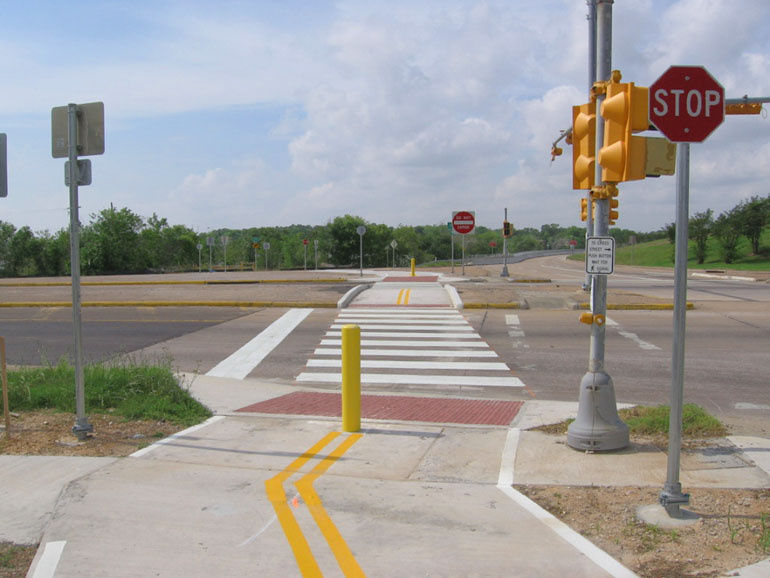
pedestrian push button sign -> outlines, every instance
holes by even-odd
[[[590,274],[607,275],[612,274],[614,270],[615,238],[611,237],[589,237],[586,242],[586,260],[585,258],[586,273]]]

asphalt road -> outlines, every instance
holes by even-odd
[[[696,309],[687,314],[685,400],[701,404],[736,427],[735,432],[770,435],[770,284],[698,278],[690,281],[689,300],[696,300]],[[87,360],[100,361],[118,355],[171,358],[174,367],[182,371],[205,373],[263,331],[286,312],[286,308],[160,307],[156,308],[87,308],[83,310],[84,349]],[[578,313],[572,310],[537,308],[526,310],[464,310],[463,316],[524,384],[524,388],[480,388],[454,393],[500,398],[576,401],[581,379],[588,366],[589,328],[577,321]],[[610,311],[607,329],[606,370],[613,378],[618,402],[655,404],[668,402],[671,360],[672,311]],[[8,363],[12,365],[54,362],[72,352],[71,310],[67,308],[0,308],[0,327],[7,340]],[[338,313],[333,309],[316,309],[261,361],[250,377],[293,385]],[[645,295],[672,295],[673,289],[670,272],[624,268],[610,279],[610,286]],[[580,267],[555,257],[531,262],[517,275],[548,276],[556,284],[579,287],[584,275]],[[429,385],[412,391],[435,392]],[[445,388],[440,393],[453,393]]]

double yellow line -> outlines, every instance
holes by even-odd
[[[340,435],[340,432],[330,432],[277,475],[265,482],[266,492],[289,543],[303,577],[323,577],[322,572],[300,527],[291,510],[283,485],[293,474],[298,473],[303,466]],[[350,434],[330,453],[321,459],[317,465],[294,484],[333,553],[341,570],[346,577],[364,577],[364,574],[342,536],[323,507],[321,500],[313,487],[314,482],[339,459],[361,438],[363,434]]]
[[[399,305],[405,305],[409,303],[409,300],[411,289],[401,289],[398,294],[397,303]]]

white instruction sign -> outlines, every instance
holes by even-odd
[[[590,274],[607,275],[612,274],[614,270],[615,239],[612,237],[589,237],[586,241],[586,256],[585,261],[586,273]]]

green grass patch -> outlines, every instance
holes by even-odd
[[[658,406],[640,406],[624,409],[618,411],[619,416],[628,426],[631,434],[650,435],[667,435],[669,426],[670,407],[665,405]],[[724,425],[715,417],[696,404],[684,404],[682,415],[682,435],[691,438],[718,437],[726,435],[727,431]]]
[[[703,264],[697,264],[695,257],[695,242],[689,242],[688,269],[726,269],[752,271],[765,271],[770,270],[770,228],[763,233],[760,244],[760,253],[755,255],[750,253],[750,244],[746,238],[741,238],[738,245],[738,259],[729,265],[723,261],[721,249],[716,239],[712,238],[708,240],[706,257]],[[660,239],[651,242],[616,247],[615,264],[622,265],[674,268],[674,246],[666,239]],[[567,257],[572,260],[579,261],[584,261],[584,254],[580,253]]]
[[[160,361],[153,365],[137,364],[126,358],[103,364],[92,364],[84,366],[84,387],[87,413],[108,413],[130,419],[163,421],[183,425],[194,425],[211,416],[211,412],[191,396],[187,390],[181,387],[168,362]],[[39,368],[24,368],[8,372],[9,394],[9,406],[12,411],[26,411],[51,410],[75,413],[75,370],[67,361],[60,361],[57,365]]]

